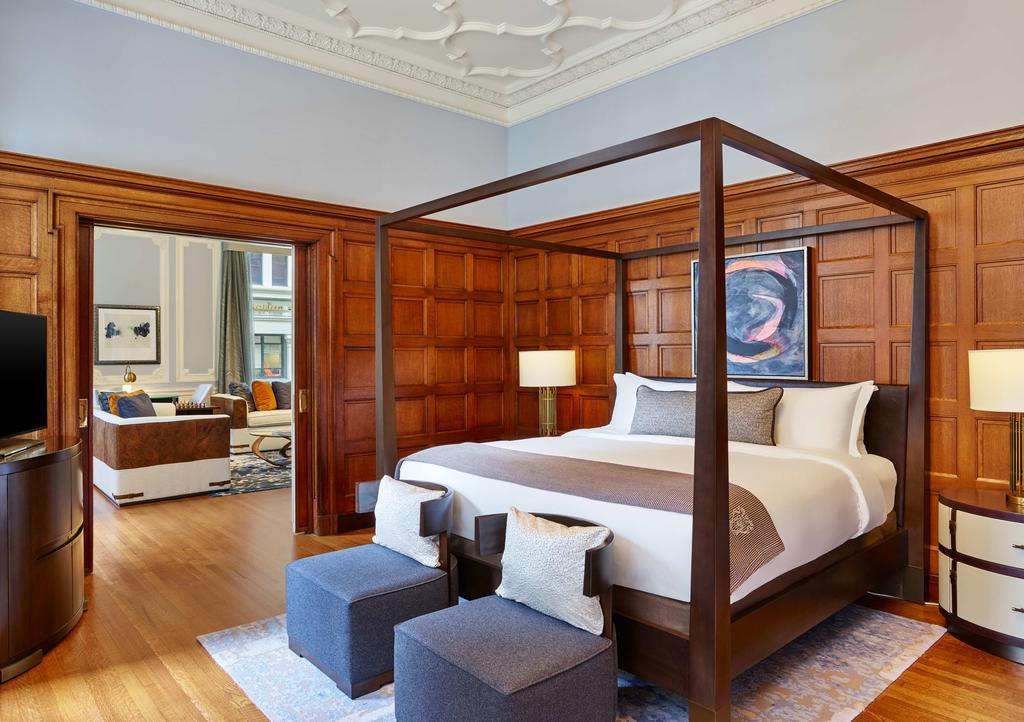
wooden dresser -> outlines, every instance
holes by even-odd
[[[38,664],[44,652],[62,639],[80,619],[84,608],[84,594],[82,450],[78,439],[52,439],[42,446],[0,462],[0,568],[4,573],[0,574],[0,682],[4,682]]]
[[[1014,661],[1024,664],[1024,509],[1009,504],[1003,492],[968,489],[956,489],[940,494],[938,511],[939,557],[939,603],[951,633],[969,644]]]

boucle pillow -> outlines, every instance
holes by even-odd
[[[422,502],[439,498],[446,493],[442,490],[427,489],[396,480],[389,476],[384,476],[380,482],[375,510],[375,532],[372,542],[402,554],[426,566],[440,568],[439,536],[435,535],[427,537],[420,537],[420,506]]]
[[[568,527],[513,508],[508,513],[502,565],[502,580],[496,591],[497,595],[520,603],[594,634],[602,634],[604,621],[599,597],[588,597],[583,594],[586,551],[602,544],[608,537],[610,530],[600,526],[584,526]]]
[[[665,435],[691,438],[695,437],[696,417],[696,391],[658,391],[641,386],[637,393],[637,404],[629,434]],[[763,445],[774,445],[775,409],[783,395],[782,388],[774,387],[750,392],[729,392],[727,396],[728,412],[728,440]]]

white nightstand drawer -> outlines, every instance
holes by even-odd
[[[1024,546],[1024,524],[982,516],[958,510],[955,516],[956,532],[955,549],[962,554],[1019,569],[1024,569],[1024,548],[1017,548],[1013,545]],[[1024,598],[1019,601],[1024,605]]]
[[[1024,639],[1024,612],[1016,612],[1014,608],[1024,609],[1024,579],[1002,575],[976,568],[964,563],[958,563],[956,567],[957,607],[957,617],[988,629],[1020,639]]]

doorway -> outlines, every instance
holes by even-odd
[[[288,241],[277,238],[233,238],[214,223],[207,233],[193,225],[187,229],[170,226],[141,228],[122,219],[95,220],[78,217],[79,390],[88,407],[97,404],[96,391],[124,391],[129,365],[95,364],[97,348],[97,308],[104,303],[115,305],[97,293],[111,285],[132,285],[124,279],[134,273],[142,275],[136,266],[113,278],[96,254],[109,235],[119,237],[123,248],[151,248],[148,254],[170,266],[173,259],[183,271],[169,270],[165,282],[155,284],[156,302],[121,305],[158,306],[160,311],[160,364],[133,363],[133,388],[149,382],[159,403],[183,406],[212,404],[216,383],[204,400],[191,398],[210,378],[209,351],[217,347],[216,326],[195,324],[204,302],[208,311],[212,298],[220,299],[221,269],[211,260],[226,249],[244,253],[247,271],[262,263],[267,269],[253,286],[250,309],[256,331],[246,340],[252,380],[290,382],[291,418],[264,431],[287,432],[263,442],[261,452],[284,469],[284,485],[291,487],[291,526],[296,533],[313,532],[313,491],[315,483],[314,424],[308,401],[317,344],[310,342],[317,277],[311,271],[318,251],[311,240]],[[91,534],[93,474],[92,467],[85,469],[84,492],[87,517],[87,569],[91,569]],[[240,429],[252,431],[238,416],[232,418],[232,439],[238,459],[253,458],[251,435],[243,453]],[[91,410],[81,414],[81,439],[91,457],[97,431],[90,422]],[[172,346],[164,335],[172,330],[187,339],[186,344]],[[177,272],[188,282],[179,288],[172,283]],[[130,238],[136,245],[123,245]],[[270,471],[270,463],[259,460]]]

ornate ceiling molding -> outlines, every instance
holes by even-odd
[[[276,17],[275,6],[256,0],[76,0],[81,2],[346,80],[500,124],[511,125],[833,3],[840,0],[665,0],[658,11],[645,18],[631,20],[574,13],[571,0],[537,0],[549,8],[552,17],[543,24],[528,26],[466,19],[456,0],[437,0],[432,7],[445,22],[435,28],[419,29],[400,25],[388,27],[361,24],[346,0],[321,0],[325,20],[338,27],[336,33],[308,26],[317,24]],[[543,64],[522,66],[518,64],[488,65],[476,61],[459,39],[468,33],[536,39]],[[618,43],[597,45],[592,53],[580,52],[567,59],[557,38],[558,31],[574,27],[618,31]],[[421,59],[393,48],[402,41],[439,43],[449,63],[446,68],[426,55]]]

